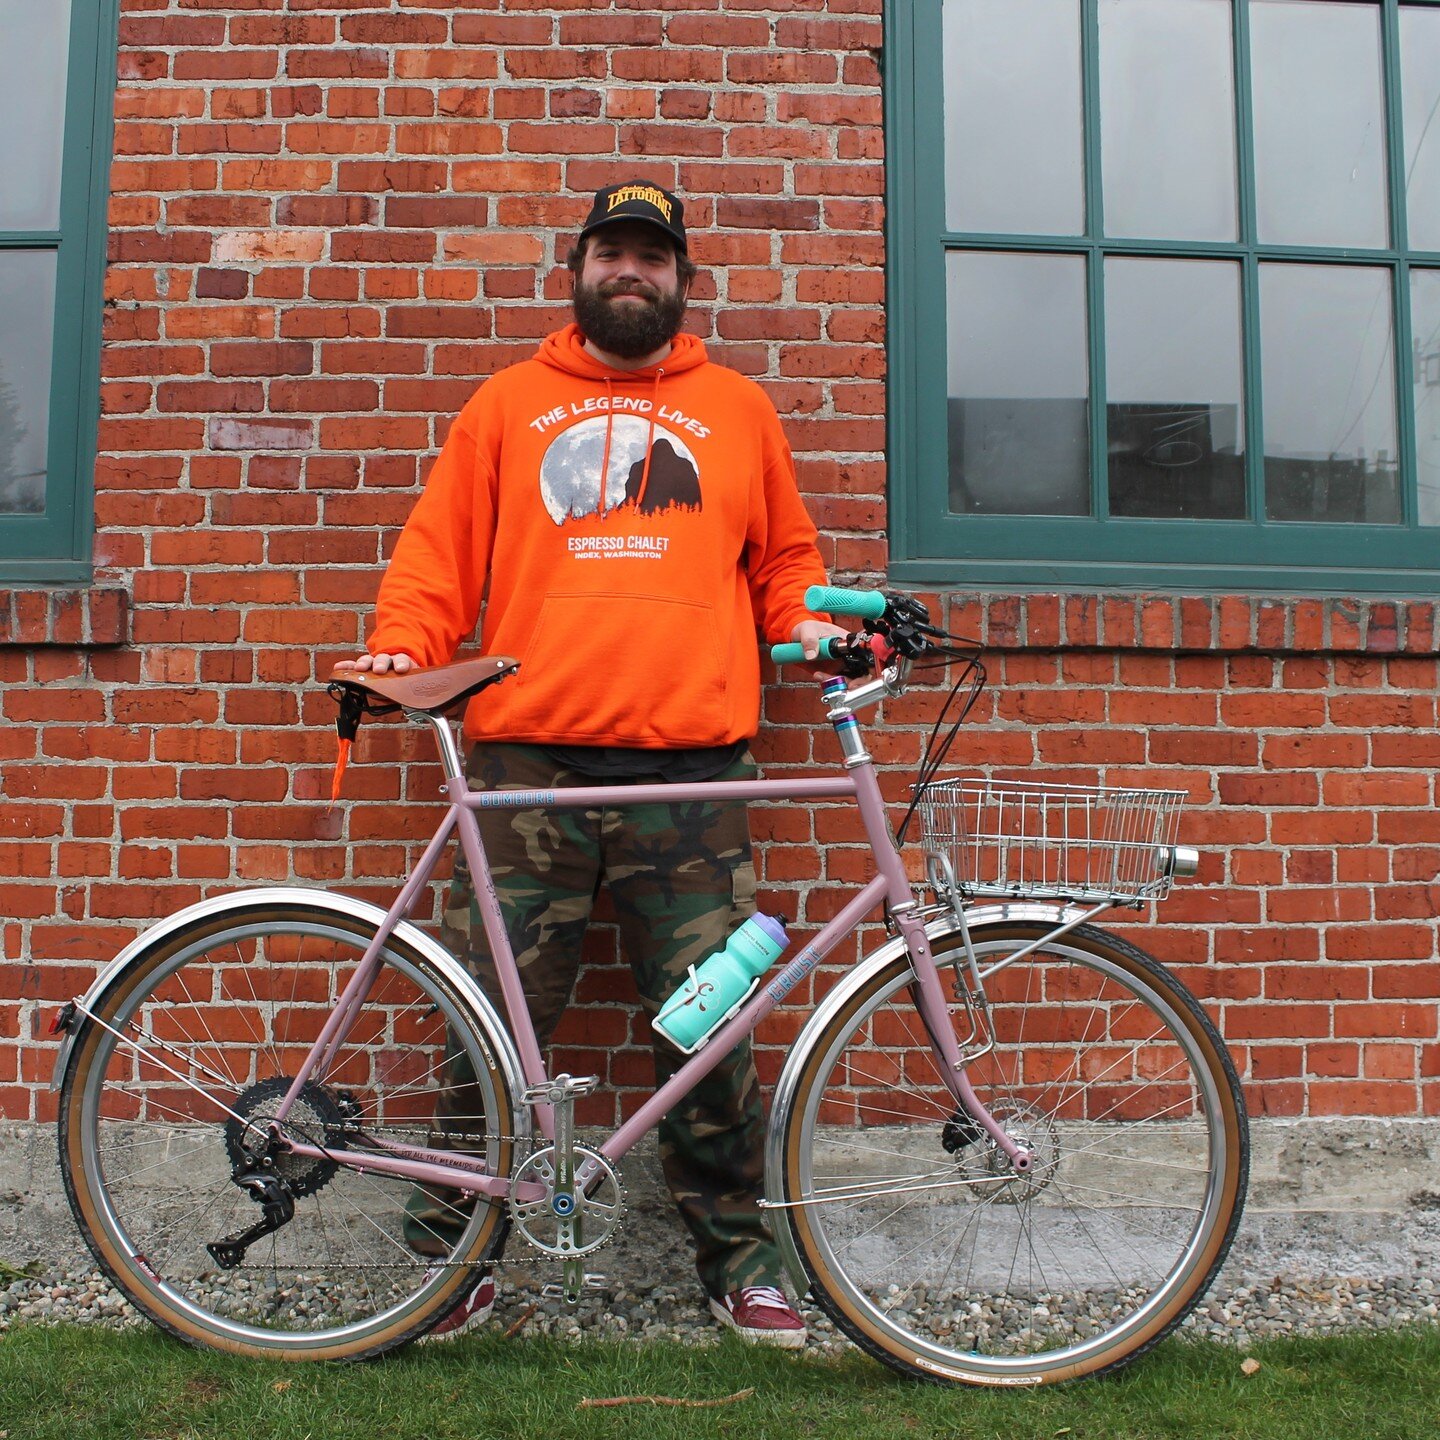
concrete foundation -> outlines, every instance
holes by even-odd
[[[1440,1122],[1353,1120],[1258,1120],[1252,1126],[1251,1182],[1245,1217],[1228,1270],[1238,1280],[1264,1282],[1276,1276],[1339,1275],[1401,1280],[1419,1273],[1440,1273]],[[85,1254],[63,1194],[53,1127],[8,1123],[0,1127],[0,1258],[11,1264],[72,1265]],[[671,1208],[652,1144],[630,1155],[621,1168],[629,1211],[619,1238],[592,1258],[590,1267],[627,1284],[683,1280],[692,1273],[688,1240]],[[528,1271],[532,1267],[518,1245],[512,1258]]]

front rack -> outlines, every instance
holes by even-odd
[[[1194,853],[1175,845],[1184,791],[1051,785],[1011,780],[955,779],[923,784],[918,800],[931,883],[941,893],[953,887],[965,896],[1047,899],[1134,905],[1164,898],[1177,874],[1194,873]]]

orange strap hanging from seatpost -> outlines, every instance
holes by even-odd
[[[331,809],[338,803],[341,792],[342,780],[347,767],[352,744],[351,740],[341,737],[338,741],[338,754],[333,774],[330,801]]]
[[[337,696],[339,707],[336,724],[338,736],[338,753],[332,780],[330,807],[332,811],[340,797],[342,781],[348,764],[353,742],[356,737],[365,706],[363,694],[354,688],[337,685],[330,687],[330,693],[334,696],[337,689],[342,692]]]

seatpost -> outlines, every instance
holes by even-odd
[[[403,712],[410,721],[428,723],[435,735],[442,765],[447,782],[463,779],[464,771],[463,764],[454,734],[449,723],[443,715],[419,710],[407,709]]]

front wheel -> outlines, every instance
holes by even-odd
[[[995,1385],[1054,1382],[1094,1374],[1133,1359],[1175,1327],[1203,1295],[1228,1251],[1241,1213],[1248,1166],[1248,1130],[1238,1078],[1220,1037],[1190,994],[1154,959],[1105,931],[1082,925],[987,981],[994,1048],[967,1068],[979,1098],[1035,1161],[1022,1175],[951,1098],[911,996],[912,970],[904,951],[843,1003],[794,1063],[800,1071],[782,1125],[783,1201],[799,1255],[821,1305],[856,1343],[902,1371],[931,1379]],[[994,924],[971,930],[982,972],[1051,928],[1041,924]],[[935,938],[933,949],[962,1040],[971,1028],[960,997],[967,974],[960,938]]]
[[[461,991],[429,956],[393,935],[343,1042],[301,1091],[282,1132],[328,1153],[312,1160],[264,1147],[279,1107],[375,933],[373,922],[330,905],[258,900],[171,930],[135,955],[83,1024],[63,1080],[59,1121],[60,1159],[71,1208],[97,1261],[134,1306],[188,1342],[253,1356],[299,1359],[354,1359],[374,1355],[430,1327],[455,1305],[470,1272],[500,1237],[503,1204],[463,1202],[436,1217],[437,1199],[410,1182],[343,1163],[343,1158],[396,1145],[466,1150],[492,1174],[507,1175],[514,1160],[515,1100],[495,1049]],[[214,1251],[270,1218],[267,1202],[290,1217],[227,1255]]]

